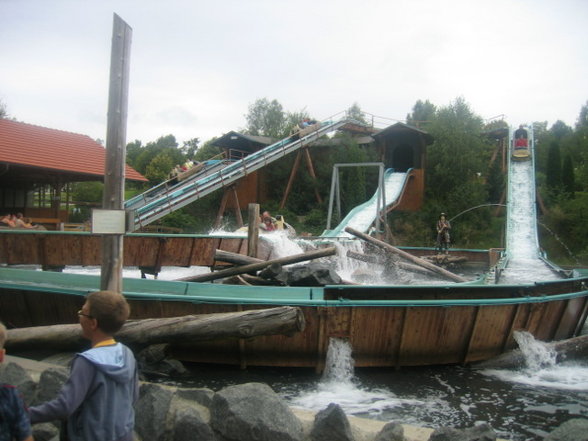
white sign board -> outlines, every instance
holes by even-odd
[[[92,209],[92,228],[91,230],[93,234],[124,234],[126,225],[125,216],[125,210]]]

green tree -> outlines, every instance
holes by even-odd
[[[181,151],[184,156],[189,159],[193,159],[195,154],[197,151],[199,147],[198,145],[200,141],[199,138],[192,138],[191,140],[185,141],[184,142],[181,148]]]
[[[434,105],[428,100],[424,101],[418,100],[413,107],[411,113],[407,115],[406,120],[407,124],[420,128],[426,128],[427,126],[434,118],[437,110],[435,105]]]
[[[197,161],[204,161],[212,158],[217,156],[223,152],[221,148],[212,144],[218,139],[215,137],[203,144],[196,152],[193,157]]]
[[[282,105],[275,99],[270,102],[267,98],[263,98],[257,100],[249,106],[248,113],[245,115],[247,123],[246,133],[250,135],[259,136],[266,136],[276,139],[280,138],[284,131],[286,118]]]
[[[563,121],[559,120],[558,120],[551,126],[550,131],[553,135],[557,141],[561,141],[561,139],[572,134],[573,132],[572,128],[566,125]]]
[[[455,102],[448,106],[439,109],[431,123],[428,130],[435,140],[434,144],[428,148],[427,163],[427,189],[429,197],[443,205],[452,200],[457,205],[446,207],[446,210],[459,210],[483,202],[464,195],[462,200],[455,200],[455,195],[463,193],[457,189],[483,185],[480,175],[485,170],[491,147],[481,135],[483,126],[481,118],[473,113],[466,102],[462,98],[458,98]],[[476,190],[471,196],[481,194]]]
[[[136,163],[137,158],[142,151],[143,146],[141,140],[136,140],[127,144],[126,149],[126,163],[132,166]]]
[[[574,198],[575,192],[575,180],[573,162],[571,157],[568,153],[565,158],[562,167],[562,184],[564,193],[570,198]]]
[[[562,168],[560,150],[560,145],[555,141],[551,141],[548,152],[548,157],[546,173],[546,184],[549,190],[553,192],[558,192],[562,184]]]
[[[152,185],[156,185],[168,179],[170,172],[173,168],[175,164],[173,160],[167,151],[163,151],[155,156],[148,164],[146,168],[145,177],[149,180]]]
[[[502,172],[501,167],[500,161],[497,157],[492,163],[488,171],[488,175],[486,181],[486,187],[488,195],[488,201],[491,203],[498,203],[501,197],[504,190],[504,176]]]
[[[367,125],[368,123],[365,117],[365,114],[361,109],[357,102],[353,103],[351,107],[347,109],[346,113],[346,117]]]
[[[127,147],[127,159],[133,168],[146,176],[148,165],[160,154],[166,152],[173,163],[171,166],[185,162],[185,156],[178,147],[178,143],[172,134],[158,138],[156,142],[151,142],[142,147],[138,141]],[[169,173],[171,168],[161,172]],[[132,150],[130,156],[128,150]]]
[[[78,182],[72,184],[72,200],[74,204],[73,212],[68,219],[72,222],[84,222],[91,217],[91,208],[101,206],[102,202],[103,189],[104,187],[103,182],[93,181],[89,182]]]
[[[8,116],[6,106],[3,101],[0,100],[0,118],[5,118]]]

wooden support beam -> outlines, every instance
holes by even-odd
[[[237,225],[239,228],[243,226],[244,225],[240,207],[240,205],[235,185],[231,185],[231,192],[233,196],[234,202],[234,206],[235,216],[237,221]]]
[[[317,179],[313,165],[311,156],[308,147],[304,147],[304,153],[308,170],[310,175],[313,180],[315,184],[314,191],[317,202],[320,204],[323,202],[319,192],[317,183]]]
[[[248,207],[248,256],[252,258],[257,258],[258,252],[259,234],[259,230],[260,208],[259,204],[251,203]],[[216,252],[215,254],[215,260],[216,258]]]
[[[294,164],[292,168],[286,188],[282,199],[280,203],[279,208],[281,210],[284,208],[290,192],[296,175],[298,170],[302,154],[301,150],[298,150],[296,158]]]

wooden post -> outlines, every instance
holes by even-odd
[[[108,114],[106,144],[106,156],[104,182],[103,209],[123,210],[124,198],[125,161],[126,151],[126,133],[128,102],[128,92],[130,53],[132,30],[118,15],[114,14],[111,55]],[[101,289],[122,292],[123,242],[123,234],[103,235],[102,245]]]
[[[239,228],[243,226],[243,219],[241,213],[240,204],[235,185],[234,184],[231,188],[234,201],[234,208],[237,225]]]
[[[248,256],[250,257],[257,258],[258,252],[259,230],[260,207],[259,204],[250,203],[248,207]]]
[[[304,147],[304,152],[308,170],[310,175],[314,182],[315,186],[314,190],[316,199],[319,204],[322,204],[322,199],[318,190],[317,183],[317,179],[313,165],[311,156],[308,147]]]
[[[279,208],[281,210],[284,208],[290,192],[293,184],[293,182],[297,173],[301,158],[302,152],[299,150],[295,159],[286,188],[284,194],[280,203]]]

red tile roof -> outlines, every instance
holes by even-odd
[[[33,125],[0,118],[0,163],[9,163],[55,170],[99,176],[104,176],[106,149],[101,145],[87,136]],[[140,181],[148,180],[128,165],[126,165],[125,174],[126,179]]]

